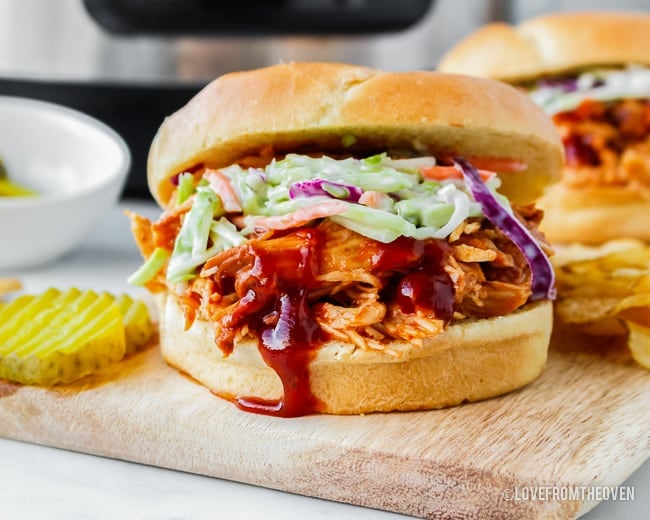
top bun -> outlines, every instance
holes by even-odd
[[[344,153],[376,153],[390,149],[413,150],[425,154],[518,159],[529,166],[524,172],[503,174],[501,191],[515,202],[531,202],[540,196],[546,186],[559,178],[564,158],[562,144],[550,119],[525,94],[510,86],[491,80],[430,72],[387,73],[363,67],[330,63],[288,63],[252,71],[228,74],[211,82],[182,108],[164,121],[153,141],[148,157],[148,183],[153,196],[163,207],[168,204],[174,187],[169,178],[197,166],[224,167],[271,146],[275,153],[303,152]]]
[[[540,76],[557,74],[594,66],[637,64],[650,64],[650,14],[638,12],[581,12],[546,15],[529,20],[517,26],[500,23],[489,24],[469,36],[448,52],[439,63],[438,70],[453,73],[461,73],[493,78],[513,83],[526,81]]]

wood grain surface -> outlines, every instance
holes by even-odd
[[[541,377],[525,388],[502,397],[446,410],[339,417],[323,416],[283,419],[244,413],[162,362],[157,348],[150,348],[97,375],[74,384],[50,389],[21,386],[0,382],[0,436],[51,446],[250,483],[286,491],[429,518],[574,518],[594,507],[595,502],[551,500],[543,501],[507,501],[503,491],[524,486],[617,486],[650,456],[650,373],[634,365],[622,344],[608,338],[586,339],[559,330],[554,336],[547,367]]]

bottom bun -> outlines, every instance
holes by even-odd
[[[331,341],[322,345],[309,367],[311,392],[320,402],[319,412],[334,414],[354,414],[383,411],[434,409],[497,396],[526,385],[540,374],[545,364],[552,325],[552,305],[549,300],[530,304],[507,316],[467,321],[448,326],[443,333],[426,340],[422,348],[403,341],[392,341],[388,345],[398,356],[376,351],[367,351],[339,341]],[[259,352],[256,340],[247,338],[236,343],[233,353],[226,358],[215,344],[213,327],[207,322],[196,320],[189,330],[184,330],[184,315],[173,295],[159,297],[161,324],[160,339],[163,358],[170,364],[185,372],[218,394],[251,397],[273,401],[283,399],[283,387],[277,374],[265,364]]]
[[[650,243],[650,202],[637,193],[625,188],[616,188],[585,190],[574,190],[558,184],[549,189],[537,205],[544,210],[544,218],[540,226],[549,241],[553,243],[566,243],[579,242],[589,244],[600,244],[616,238],[635,238]]]

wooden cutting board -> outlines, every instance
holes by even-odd
[[[551,500],[547,501],[506,501],[504,491],[524,486],[617,486],[650,456],[650,373],[634,365],[623,346],[604,339],[586,341],[563,332],[554,335],[547,368],[540,378],[522,390],[495,399],[439,411],[340,417],[324,416],[284,419],[247,414],[211,394],[208,390],[164,364],[156,348],[149,349],[96,376],[54,390],[0,383],[0,436],[67,449],[234,480],[302,494],[424,517],[443,518],[574,518],[592,508],[596,502]]]

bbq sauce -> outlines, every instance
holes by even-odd
[[[383,295],[386,302],[395,301],[403,313],[410,314],[420,310],[446,322],[450,321],[453,315],[454,297],[453,283],[444,269],[451,251],[446,241],[438,240],[420,241],[405,237],[400,237],[389,244],[379,244],[372,258],[372,271],[378,273],[389,271],[407,270],[406,274],[397,277],[387,288]]]
[[[425,243],[414,239],[402,236],[391,242],[386,244],[378,242],[374,245],[370,268],[373,273],[379,273],[401,269],[406,269],[416,265],[420,262],[425,251]]]
[[[445,241],[431,240],[424,245],[424,251],[416,268],[400,278],[396,285],[394,298],[403,313],[412,314],[419,310],[438,319],[449,322],[453,316],[455,296],[453,283],[444,268],[450,253],[449,247]]]
[[[283,398],[277,401],[268,401],[252,396],[223,396],[245,411],[282,417],[295,417],[321,411],[324,407],[312,393],[310,385],[309,368],[321,344],[329,339],[313,317],[307,299],[311,289],[315,286],[318,273],[322,238],[318,229],[310,228],[291,233],[291,247],[273,249],[263,242],[249,242],[246,246],[253,260],[248,276],[235,287],[241,300],[235,311],[225,319],[217,342],[226,354],[231,353],[234,345],[234,331],[245,322],[258,340],[259,351],[264,361],[280,377],[283,387]],[[413,313],[419,310],[448,322],[453,315],[454,293],[453,284],[444,269],[450,250],[446,242],[435,240],[425,242],[403,237],[388,244],[374,243],[368,251],[358,251],[359,255],[369,259],[367,267],[374,274],[393,272],[393,279],[381,296],[385,303],[396,301],[404,313]]]
[[[315,355],[315,350],[322,340],[323,333],[309,312],[306,302],[307,290],[291,288],[280,294],[275,303],[274,314],[278,316],[275,325],[267,325],[262,321],[256,320],[252,327],[257,334],[261,354],[264,360],[278,375],[282,381],[284,393],[283,399],[277,402],[267,401],[253,397],[237,397],[234,402],[240,409],[259,413],[284,417],[295,417],[318,411],[321,407],[319,401],[311,392],[309,376],[309,366]]]
[[[577,134],[572,134],[562,139],[565,149],[566,157],[566,161],[569,166],[574,167],[590,166],[595,167],[601,165],[601,160],[598,153],[591,144],[588,136]]]
[[[231,399],[240,409],[251,412],[284,417],[296,417],[320,411],[321,405],[311,392],[309,377],[309,365],[314,358],[318,347],[327,338],[311,314],[307,302],[307,297],[317,275],[320,246],[319,232],[315,229],[303,229],[294,234],[296,247],[273,250],[264,248],[264,244],[257,245],[252,242],[249,246],[255,258],[247,283],[238,289],[244,293],[242,303],[235,312],[242,316],[232,315],[229,321],[234,324],[244,319],[258,340],[259,351],[265,363],[277,373],[282,382],[284,393],[283,398],[276,402],[263,400],[255,397],[237,396]],[[226,342],[226,351],[232,351],[232,337],[230,342]]]
[[[387,244],[378,243],[374,246],[371,267],[373,273],[396,271],[394,278],[382,295],[385,302],[395,301],[403,313],[412,314],[419,310],[432,317],[446,321],[450,321],[454,313],[454,286],[445,269],[451,250],[445,240],[433,240],[423,241],[405,237],[400,237]],[[400,275],[399,271],[406,271],[406,274]]]

